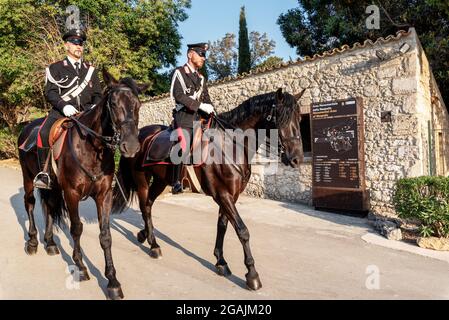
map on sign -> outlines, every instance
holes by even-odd
[[[354,98],[349,100],[312,104],[311,117],[313,153],[313,178],[314,186],[324,187],[360,188],[359,167],[359,150],[357,124],[358,120],[357,111],[357,102]]]

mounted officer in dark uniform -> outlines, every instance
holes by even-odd
[[[64,60],[51,64],[46,70],[45,96],[52,107],[40,130],[40,138],[38,141],[38,159],[39,165],[42,171],[38,173],[34,181],[35,187],[49,189],[51,188],[51,181],[47,170],[43,170],[46,165],[50,150],[49,141],[49,133],[52,126],[57,120],[63,117],[69,117],[93,107],[102,100],[102,90],[96,69],[82,59],[84,42],[86,41],[86,35],[82,30],[76,29],[71,29],[62,36],[67,54],[67,56]]]
[[[193,123],[200,120],[201,114],[206,115],[211,115],[214,111],[208,91],[205,77],[197,71],[203,66],[206,59],[206,54],[208,47],[208,43],[198,43],[196,44],[189,44],[187,53],[188,61],[184,66],[179,67],[175,70],[172,78],[170,94],[175,106],[173,113],[175,128],[181,128],[190,134],[190,140],[192,143],[193,131]],[[175,165],[172,190],[173,194],[182,192],[182,186],[179,180],[183,164]]]

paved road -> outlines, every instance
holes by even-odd
[[[229,279],[214,274],[213,249],[216,231],[217,205],[209,198],[194,194],[185,194],[176,196],[167,195],[154,205],[154,222],[164,258],[156,261],[149,257],[148,245],[138,244],[135,234],[143,225],[138,211],[131,209],[123,214],[115,216],[112,221],[113,253],[118,278],[127,299],[406,299],[449,299],[449,266],[446,262],[370,244],[360,238],[371,230],[366,220],[315,211],[305,206],[244,197],[238,203],[239,210],[251,233],[251,245],[263,286],[261,290],[253,293],[245,289],[242,247],[231,227],[228,231],[225,242],[225,256],[233,273]],[[68,229],[57,232],[56,239],[62,255],[49,257],[41,244],[36,255],[28,257],[23,250],[28,222],[23,203],[23,194],[20,171],[0,167],[0,213],[0,299],[105,299],[106,279],[103,274],[104,262],[98,238],[99,231],[93,202],[87,201],[81,205],[84,228],[82,247],[92,280],[79,284],[73,283],[66,270],[72,263],[72,248]],[[35,213],[42,242],[44,225],[39,205]]]

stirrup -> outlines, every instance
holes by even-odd
[[[36,176],[33,181],[33,185],[35,188],[46,189],[51,189],[51,182],[49,174],[46,172],[39,172]]]
[[[183,193],[183,188],[182,184],[178,181],[172,186],[172,194],[176,194]]]

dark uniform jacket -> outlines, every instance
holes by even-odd
[[[47,78],[45,88],[45,96],[53,108],[48,115],[59,118],[63,115],[62,109],[67,105],[72,105],[80,111],[87,110],[95,104],[98,104],[102,98],[102,90],[98,75],[98,71],[94,70],[90,80],[84,90],[79,95],[66,102],[61,97],[73,87],[82,83],[86,76],[90,65],[82,59],[79,72],[79,78],[70,88],[60,88],[57,84],[53,83]],[[65,86],[71,83],[73,79],[77,76],[76,70],[69,60],[66,57],[64,60],[54,63],[49,66],[49,71],[53,79],[57,81],[67,79],[59,84]]]
[[[186,64],[185,66],[179,67],[174,71],[178,70],[184,80],[187,90],[185,93],[180,81],[176,77],[174,72],[173,74],[171,92],[173,98],[176,104],[184,106],[178,111],[174,110],[174,118],[176,126],[184,128],[193,128],[193,121],[199,121],[202,111],[197,110],[202,102],[211,104],[211,100],[208,91],[206,81],[203,81],[203,91],[199,98],[196,100],[191,97],[193,94],[201,88],[201,80],[203,76],[198,73],[191,73]],[[185,72],[187,68],[189,72]]]

